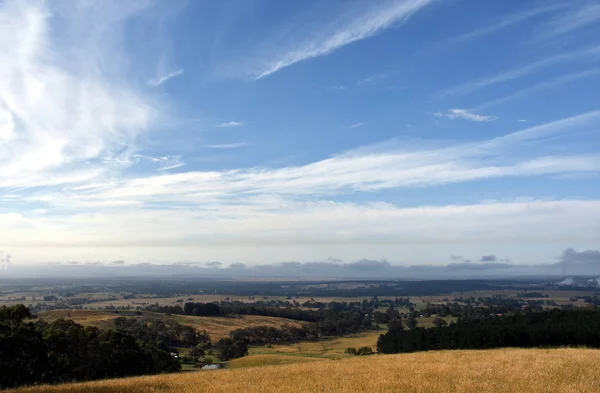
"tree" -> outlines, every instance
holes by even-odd
[[[436,317],[433,321],[432,323],[435,327],[439,327],[446,326],[448,325],[447,321],[440,317]]]
[[[400,330],[404,329],[404,325],[401,319],[396,319],[398,320],[392,321],[388,324],[388,328],[391,329],[400,329]]]
[[[360,347],[357,351],[357,355],[362,356],[368,355],[372,355],[373,353],[373,352],[372,348],[367,346],[362,346],[364,347]]]
[[[416,312],[413,312],[409,314],[409,315],[406,322],[406,326],[410,329],[414,329],[417,327],[418,323],[416,319]]]
[[[400,314],[398,310],[392,305],[386,310],[386,313],[388,317],[388,322],[391,322],[400,319]]]
[[[190,356],[197,359],[199,358],[203,358],[206,354],[206,351],[203,345],[199,344],[197,346],[192,349],[189,353],[189,357]]]
[[[353,347],[350,347],[345,349],[345,353],[351,355],[357,355],[357,349]]]
[[[246,341],[240,340],[233,340],[230,338],[223,338],[218,341],[216,345],[219,351],[217,356],[220,360],[225,361],[246,356],[248,353],[248,346]]]

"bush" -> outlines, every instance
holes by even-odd
[[[346,348],[345,353],[351,355],[357,355],[357,349],[353,347],[348,347],[350,348]]]
[[[372,348],[366,346],[362,346],[364,347],[360,347],[357,351],[356,354],[360,356],[368,355],[372,355],[373,353],[373,352]]]
[[[440,317],[436,317],[438,318],[435,318],[433,322],[432,322],[435,327],[439,327],[446,326],[448,325],[447,321]]]

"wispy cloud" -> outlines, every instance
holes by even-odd
[[[353,124],[348,128],[352,129],[361,127],[365,124],[363,122],[359,122],[354,124]]]
[[[578,30],[588,27],[597,26],[600,21],[600,3],[593,0],[590,1],[585,0],[574,2],[565,2],[569,9],[559,13],[549,21],[541,25],[531,41],[534,43],[544,41],[567,35]]]
[[[178,168],[183,166],[186,164],[182,162],[177,162],[179,163],[173,163],[173,164],[162,167],[161,167],[157,170],[164,171],[165,171]]]
[[[442,42],[442,45],[447,46],[472,40],[508,28],[512,26],[546,14],[568,8],[568,4],[559,2],[548,2],[546,3],[538,3],[538,6],[530,9],[523,10],[507,15],[500,19],[494,22],[486,23],[484,27],[478,29],[472,30],[467,33],[450,38],[448,41]]]
[[[600,173],[600,156],[597,152],[569,150],[569,154],[558,156],[552,141],[558,134],[566,147],[570,140],[580,140],[581,133],[600,123],[600,110],[598,110],[509,133],[500,137],[469,142],[440,143],[432,146],[404,142],[400,145],[391,142],[346,152],[329,158],[298,166],[211,171],[193,171],[116,179],[109,183],[85,189],[61,187],[60,191],[51,188],[20,197],[50,210],[59,210],[60,214],[0,213],[0,237],[13,253],[38,261],[50,246],[56,258],[72,254],[72,247],[106,260],[121,259],[122,251],[134,247],[136,258],[162,258],[169,261],[192,260],[200,248],[212,260],[240,261],[240,247],[261,261],[280,260],[289,251],[299,258],[316,258],[318,252],[335,253],[343,258],[352,259],[357,253],[372,258],[387,247],[424,247],[479,243],[501,244],[528,239],[539,241],[595,239],[597,223],[600,219],[600,200],[523,200],[465,205],[428,206],[405,208],[382,202],[341,202],[332,200],[334,196],[394,189],[425,187],[498,178],[543,176],[582,173]],[[337,245],[348,251],[339,255]]]
[[[510,102],[516,99],[518,99],[533,93],[552,88],[581,79],[600,75],[600,68],[596,68],[594,69],[588,70],[571,74],[563,75],[559,77],[527,87],[510,94],[479,105],[474,109],[479,110]]]
[[[222,128],[239,127],[244,125],[244,122],[232,121],[228,121],[230,122],[225,122],[217,124],[213,127],[219,128]]]
[[[235,149],[248,146],[249,144],[246,142],[236,142],[238,143],[220,144],[209,144],[203,145],[204,148],[221,149]]]
[[[430,3],[432,0],[404,0],[402,1],[389,1],[367,2],[361,3],[367,7],[357,9],[350,13],[341,13],[340,17],[332,18],[333,22],[321,27],[318,31],[307,31],[307,38],[292,42],[285,42],[277,43],[279,49],[272,57],[264,61],[251,73],[255,80],[265,77],[293,64],[309,59],[326,55],[348,44],[365,39],[407,20],[410,16]]]
[[[388,78],[389,74],[388,72],[380,72],[382,73],[375,74],[359,80],[356,83],[357,86],[365,86],[374,84],[384,80],[384,79]]]
[[[185,163],[181,161],[181,157],[177,156],[165,156],[161,157],[150,157],[149,160],[160,165],[160,166],[157,170],[161,171],[165,171],[181,167],[185,165]]]
[[[487,122],[492,121],[498,119],[495,116],[483,115],[471,112],[465,109],[451,109],[445,112],[439,112],[435,113],[435,116],[440,117],[444,117],[450,119],[460,119],[472,121],[477,122]]]
[[[159,86],[163,84],[173,78],[181,75],[185,72],[184,71],[183,69],[180,69],[173,72],[167,74],[156,79],[150,80],[147,83],[148,85],[153,86]]]
[[[91,3],[84,2],[75,7],[52,7],[46,2],[4,1],[0,6],[0,89],[0,187],[28,187],[89,181],[113,167],[129,165],[135,152],[134,141],[147,130],[150,123],[158,114],[158,109],[148,97],[127,83],[114,83],[114,75],[121,75],[124,55],[124,26],[130,18],[142,12],[147,3],[105,2],[106,7],[96,7]],[[69,41],[69,49],[65,50],[55,33],[56,24],[60,24],[61,39]],[[111,69],[113,78],[109,78],[101,70]],[[18,40],[8,39],[18,35]]]
[[[435,147],[421,146],[417,143],[412,146],[405,141],[400,149],[392,143],[351,151],[323,160],[300,166],[277,168],[255,168],[207,172],[192,171],[170,175],[153,176],[121,181],[96,193],[83,195],[75,193],[71,206],[84,206],[88,203],[101,201],[136,200],[142,202],[171,202],[175,207],[180,203],[190,204],[225,203],[242,195],[259,199],[266,195],[283,197],[290,196],[304,196],[308,197],[343,194],[361,191],[373,191],[397,188],[423,187],[493,178],[567,174],[578,173],[596,173],[600,171],[600,156],[595,152],[585,152],[557,155],[548,142],[551,136],[561,133],[563,146],[568,146],[568,135],[576,142],[583,131],[589,130],[589,126],[600,124],[600,110],[532,127],[496,138],[467,143],[463,142]],[[233,148],[227,145],[211,145],[220,148]],[[61,192],[61,198],[65,198],[66,192]],[[53,199],[53,204],[62,199]]]
[[[599,61],[600,50],[600,46],[596,46],[585,49],[556,55],[529,64],[525,66],[509,70],[498,74],[494,76],[480,79],[458,86],[444,90],[437,94],[437,98],[445,98],[452,95],[470,93],[474,91],[498,84],[522,78],[547,68],[565,63],[580,61],[587,59],[593,62]]]

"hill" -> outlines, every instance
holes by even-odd
[[[9,391],[28,393],[140,393],[152,391],[166,393],[184,392],[195,393],[205,392],[224,393],[236,392],[253,393],[282,392],[288,393],[325,392],[337,393],[358,392],[390,393],[395,392],[432,393],[494,393],[498,392],[525,393],[544,393],[548,392],[573,393],[595,393],[600,391],[600,351],[587,349],[501,349],[482,351],[444,351],[394,355],[381,355],[270,366],[173,374],[52,386],[42,386]]]
[[[247,315],[220,317],[202,317],[179,315],[169,315],[160,313],[148,312],[122,311],[117,312],[100,310],[57,310],[55,311],[41,312],[37,314],[39,318],[47,322],[51,322],[60,318],[68,319],[85,326],[95,326],[99,328],[109,328],[114,326],[114,319],[121,317],[125,317],[151,321],[159,319],[168,324],[171,322],[177,322],[183,325],[189,325],[199,330],[203,330],[207,331],[213,341],[228,336],[230,332],[237,329],[258,326],[266,326],[279,327],[285,324],[293,326],[300,326],[305,322],[283,318],[263,316]]]

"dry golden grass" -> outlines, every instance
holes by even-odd
[[[50,311],[37,313],[38,318],[50,323],[60,318],[72,320],[75,322],[84,326],[95,326],[101,328],[107,328],[113,326],[113,320],[117,318],[121,315],[107,311],[93,310],[54,310]]]
[[[122,311],[118,314],[112,311],[90,310],[55,310],[57,311],[42,312],[38,313],[38,317],[43,320],[48,322],[52,322],[60,318],[70,319],[77,323],[87,326],[95,326],[101,328],[108,328],[114,326],[113,320],[122,316],[150,321],[159,319],[167,323],[174,321],[184,325],[189,325],[199,330],[204,330],[208,332],[214,342],[220,338],[228,336],[231,331],[241,328],[256,326],[265,326],[280,327],[284,324],[299,327],[303,322],[283,318],[248,315],[225,317],[201,317],[178,315],[167,315],[159,313],[145,312],[138,316],[133,312]]]
[[[337,337],[325,339],[318,341],[302,342],[291,344],[272,345],[271,347],[260,346],[251,348],[249,352],[251,356],[256,355],[278,355],[315,358],[317,359],[322,358],[337,359],[349,356],[344,353],[346,348],[351,347],[357,348],[365,346],[371,347],[375,351],[378,338],[384,331],[378,332],[372,331],[351,336]]]
[[[183,325],[189,325],[201,330],[206,330],[209,334],[212,340],[215,341],[223,337],[227,337],[231,331],[242,328],[257,326],[269,326],[278,328],[285,324],[298,327],[304,322],[289,319],[264,316],[246,315],[227,317],[199,317],[189,316],[173,315],[169,317]]]
[[[253,355],[231,360],[227,365],[227,369],[234,369],[252,367],[260,367],[276,365],[290,364],[320,361],[328,361],[324,358],[281,355],[280,355]]]
[[[287,365],[187,373],[102,381],[79,384],[25,388],[12,392],[35,393],[146,393],[150,392],[171,393],[270,393],[341,393],[360,392],[383,393],[401,392],[420,393],[495,393],[499,392],[522,393],[600,393],[600,351],[587,349],[558,349],[552,350],[532,349],[502,349],[487,351],[444,351],[382,356],[357,357],[335,361],[307,362]]]

